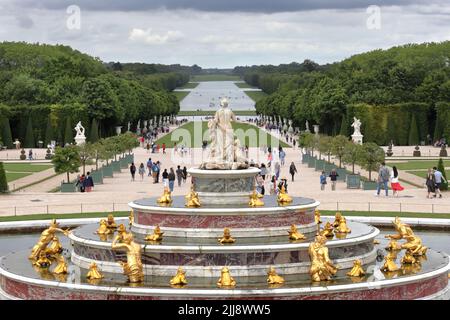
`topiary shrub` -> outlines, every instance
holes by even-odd
[[[22,149],[20,153],[20,160],[26,160],[26,153],[25,149]]]
[[[9,189],[8,190],[8,185],[6,177],[5,168],[4,170],[3,162],[0,162],[0,193],[7,193]]]

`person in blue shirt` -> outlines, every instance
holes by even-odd
[[[324,171],[322,171],[322,173],[320,177],[320,182],[322,192],[324,189],[325,191],[325,186],[327,183],[327,177]]]

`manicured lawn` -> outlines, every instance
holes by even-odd
[[[241,80],[239,76],[230,75],[222,74],[209,74],[207,75],[194,75],[191,79],[191,81],[203,82],[210,81],[237,81]]]
[[[407,172],[423,178],[425,179],[427,174],[427,170],[409,170],[405,172]],[[450,176],[450,170],[446,170],[446,175],[448,179]]]
[[[179,111],[178,116],[212,116],[214,115],[216,111],[210,111],[206,110],[194,111],[184,110],[186,111]],[[256,111],[252,110],[235,110],[237,111],[232,111],[234,112],[236,116],[254,116],[256,115]]]
[[[172,94],[174,94],[177,98],[180,103],[190,92],[186,91],[173,91]]]
[[[190,122],[173,131],[173,132],[163,137],[155,142],[160,144],[165,143],[168,148],[172,147],[176,141],[179,146],[184,145],[188,147],[201,147],[204,139],[208,140],[209,138],[208,130],[206,121],[202,121],[200,130],[200,121],[195,122]],[[247,145],[250,147],[259,147],[260,139],[260,129],[249,124],[243,123],[233,123],[233,128],[235,132],[239,137],[242,145]],[[265,144],[275,146],[279,144],[283,147],[289,147],[285,142],[280,141],[274,137],[269,135],[263,131],[261,131],[261,136],[264,142],[261,144]],[[249,136],[245,135],[245,142],[242,141],[244,136],[239,136],[239,133],[245,133],[249,130],[255,130],[256,142],[254,139],[250,142]],[[194,132],[199,136],[194,137]],[[199,133],[193,131],[198,129]],[[172,136],[173,138],[175,141],[172,141]],[[272,139],[268,138],[272,137]]]
[[[196,88],[199,84],[200,83],[189,82],[187,83],[181,87],[177,88],[178,89],[192,89]]]
[[[10,172],[29,172],[31,173],[40,172],[54,167],[50,164],[39,164],[19,163],[4,163],[4,165],[5,171]]]
[[[11,182],[15,180],[17,180],[24,177],[31,175],[33,173],[15,172],[6,172],[6,176],[7,182]]]
[[[252,86],[247,83],[243,82],[243,83],[238,82],[240,83],[235,83],[236,86],[240,88],[246,89],[247,88],[255,88],[256,90],[256,87]]]
[[[244,91],[253,101],[257,102],[262,99],[268,96],[269,95],[262,91]]]
[[[408,170],[427,169],[436,166],[437,168],[438,160],[409,160],[406,162],[386,162],[387,165],[391,167],[395,166],[400,170]],[[444,166],[446,167],[450,167],[450,160],[444,160]]]

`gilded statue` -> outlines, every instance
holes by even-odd
[[[382,271],[387,272],[391,272],[398,271],[399,269],[399,267],[395,264],[396,254],[392,254],[392,251],[385,256],[385,262],[381,269]]]
[[[142,265],[141,254],[142,250],[141,245],[135,242],[131,233],[124,233],[122,243],[118,243],[114,240],[112,244],[112,250],[122,250],[126,251],[127,258],[127,262],[119,262],[123,269],[124,273],[128,278],[129,283],[139,283],[144,281],[143,264]]]
[[[236,284],[236,282],[231,275],[228,268],[227,267],[223,267],[221,271],[221,276],[217,283],[218,286],[221,287],[234,287]]]
[[[164,191],[163,195],[156,201],[160,204],[171,204],[172,202],[171,192],[170,191],[168,187],[166,187],[165,186]]]
[[[387,251],[400,250],[402,249],[400,244],[397,243],[397,241],[392,239],[393,240],[390,240],[386,248],[385,248]]]
[[[416,263],[416,260],[414,256],[411,252],[407,251],[406,251],[404,256],[402,257],[401,262],[403,264],[412,264]]]
[[[50,224],[49,228],[45,229],[41,234],[37,244],[33,247],[31,253],[29,257],[31,259],[37,259],[42,251],[45,253],[46,250],[48,245],[53,239],[56,232],[60,232],[67,236],[70,232],[69,229],[65,230],[60,229],[59,226],[59,222],[58,224],[54,218]]]
[[[406,238],[406,243],[404,243],[401,247],[402,249],[406,249],[408,253],[409,253],[414,256],[420,256],[425,255],[427,251],[427,247],[422,245],[422,241],[421,238],[413,234],[409,234],[404,236],[405,240]]]
[[[231,233],[229,228],[224,228],[224,230],[223,237],[218,239],[218,242],[222,244],[230,244],[235,243],[235,239],[231,237]]]
[[[320,232],[320,235],[325,236],[327,238],[332,238],[334,235],[334,229],[331,223],[327,221],[324,227]]]
[[[274,267],[270,267],[269,271],[268,272],[268,276],[267,280],[268,284],[282,284],[285,282],[284,278],[278,275],[277,275],[276,271]]]
[[[280,190],[278,195],[277,200],[279,203],[284,204],[291,203],[293,201],[291,197],[289,196],[285,190],[285,188],[283,184]]]
[[[191,187],[190,191],[186,196],[186,202],[185,206],[191,208],[200,207],[201,205],[199,198],[198,193],[194,191],[194,185],[191,185]]]
[[[346,218],[339,212],[337,212],[335,216],[335,220],[333,224],[334,229],[335,227],[335,232],[338,233],[350,233],[351,231],[352,230],[347,227]]]
[[[290,230],[288,230],[289,238],[291,240],[295,240],[293,241],[300,240],[305,240],[306,238],[303,234],[299,232],[295,224],[292,224],[290,228]]]
[[[57,265],[53,271],[53,273],[58,274],[66,274],[68,269],[67,264],[63,255],[58,255],[56,258],[58,264]]]
[[[261,197],[257,192],[256,189],[254,189],[250,197],[249,206],[254,207],[260,206],[264,206],[264,202],[261,199],[262,195]]]
[[[46,251],[41,251],[40,250],[39,257],[33,264],[38,267],[41,268],[46,268],[50,267],[51,263],[52,263],[50,259],[48,258],[46,253],[44,252]]]
[[[158,224],[154,229],[153,234],[150,235],[150,234],[145,237],[146,242],[147,241],[151,241],[158,242],[162,241],[164,232],[162,232]]]
[[[128,216],[129,220],[129,226],[131,227],[133,225],[134,221],[134,212],[132,209],[130,212],[129,218]]]
[[[97,264],[94,262],[90,265],[88,273],[86,274],[86,278],[92,280],[98,280],[103,278],[104,277],[100,272],[98,269]]]
[[[170,284],[176,286],[183,286],[188,284],[187,280],[186,279],[186,272],[181,268],[183,267],[179,267],[175,276],[170,280]]]
[[[365,275],[365,272],[362,266],[362,264],[361,260],[357,259],[353,261],[353,267],[347,274],[348,276],[353,277],[361,277]]]
[[[320,224],[322,223],[321,218],[321,217],[319,209],[315,209],[315,222],[316,224]]]
[[[374,239],[373,242],[374,246],[375,245],[381,244],[380,243],[378,240]]]
[[[115,230],[117,227],[117,225],[114,219],[114,216],[111,214],[109,214],[107,218],[107,227],[108,229]]]
[[[405,239],[403,238],[407,235],[413,234],[413,232],[410,226],[402,222],[401,221],[399,217],[395,217],[394,221],[393,222],[394,227],[397,232],[397,234],[389,235],[384,236],[387,238],[389,238],[395,240]]]
[[[46,253],[50,255],[54,255],[59,254],[63,251],[63,248],[57,236],[55,235],[52,239],[52,241],[50,245],[46,250]]]
[[[100,221],[100,225],[98,229],[96,230],[96,234],[103,235],[107,235],[111,233],[111,230],[108,228],[107,221],[106,219],[101,219]]]
[[[329,257],[328,249],[325,245],[327,240],[327,238],[321,235],[316,236],[315,241],[311,243],[308,250],[311,262],[310,273],[312,281],[318,282],[319,281],[330,280],[336,274],[338,269],[333,264]]]

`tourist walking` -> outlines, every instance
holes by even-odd
[[[279,179],[281,167],[279,162],[276,162],[274,166],[276,179],[278,180]]]
[[[403,191],[404,189],[404,187],[400,185],[398,175],[398,171],[396,167],[397,166],[393,166],[393,169],[391,173],[391,188],[393,191],[393,193],[394,197],[398,197],[399,191]]]
[[[283,150],[281,146],[279,149],[279,156],[282,167],[283,166],[285,165],[285,160],[286,154],[284,150]]]
[[[179,164],[177,167],[176,174],[178,185],[178,187],[181,187],[181,185],[183,178],[183,171],[180,166]]]
[[[333,170],[331,171],[329,176],[330,178],[331,183],[332,191],[335,191],[336,189],[337,177],[339,176],[336,171],[335,169],[331,169]]]
[[[169,175],[166,168],[165,170],[164,168],[163,174],[162,172],[163,183],[164,187],[167,187],[168,185],[168,175]]]
[[[292,178],[292,182],[294,182],[294,176],[297,172],[296,166],[295,166],[294,162],[291,162],[291,164],[289,170],[290,173]]]
[[[271,179],[270,188],[270,194],[272,195],[277,194],[277,184],[276,177],[273,175]]]
[[[143,181],[145,173],[145,168],[143,163],[141,163],[139,167],[139,174],[141,177],[141,181]]]
[[[183,183],[186,183],[187,177],[187,169],[185,165],[183,168]]]
[[[78,186],[79,191],[83,193],[85,192],[85,184],[84,186],[85,175],[83,174],[82,176],[78,175],[76,185],[77,188]]]
[[[94,184],[92,176],[90,176],[90,172],[87,172],[86,179],[85,177],[84,183],[86,192],[91,192],[93,187],[94,187]]]
[[[175,173],[173,168],[171,166],[170,171],[168,175],[168,178],[169,188],[172,193],[174,190],[174,185],[176,177]]]
[[[441,185],[444,181],[445,184],[447,182],[443,176],[442,172],[437,169],[437,167],[433,167],[434,174],[435,178],[435,196],[436,198],[439,193],[439,198],[442,198],[441,190],[440,189]]]
[[[30,161],[33,160],[33,152],[31,148],[29,151],[29,152],[28,156]]]
[[[164,142],[162,145],[163,154],[166,154],[166,145]]]
[[[262,163],[260,169],[260,171],[261,169],[260,174],[263,180],[265,180],[267,173],[267,169],[264,163]]]
[[[324,189],[325,191],[325,186],[327,183],[327,177],[324,170],[323,172],[322,170],[322,173],[320,177],[320,184],[322,192]]]
[[[435,190],[436,186],[435,177],[433,170],[433,169],[429,168],[427,173],[426,180],[427,191],[428,193],[427,198],[431,199],[432,198],[436,196],[436,192]],[[430,195],[434,192],[434,196]]]
[[[280,190],[282,189],[283,186],[286,193],[288,192],[287,186],[288,188],[287,179],[288,178],[283,177],[279,183],[278,186],[278,190]]]
[[[147,164],[148,176],[150,176],[152,175],[152,167],[153,165],[152,160],[150,157],[149,160],[148,159],[146,166]]]
[[[389,170],[388,169],[385,164],[385,162],[382,162],[382,164],[379,170],[378,175],[377,194],[375,195],[380,196],[381,186],[384,186],[386,198],[388,195],[388,184],[390,176]]]
[[[130,166],[131,181],[135,181],[136,166],[135,166],[133,162]]]
[[[259,194],[264,195],[265,191],[264,180],[261,175],[262,174],[258,174],[256,178],[256,185],[257,185],[256,189]]]

